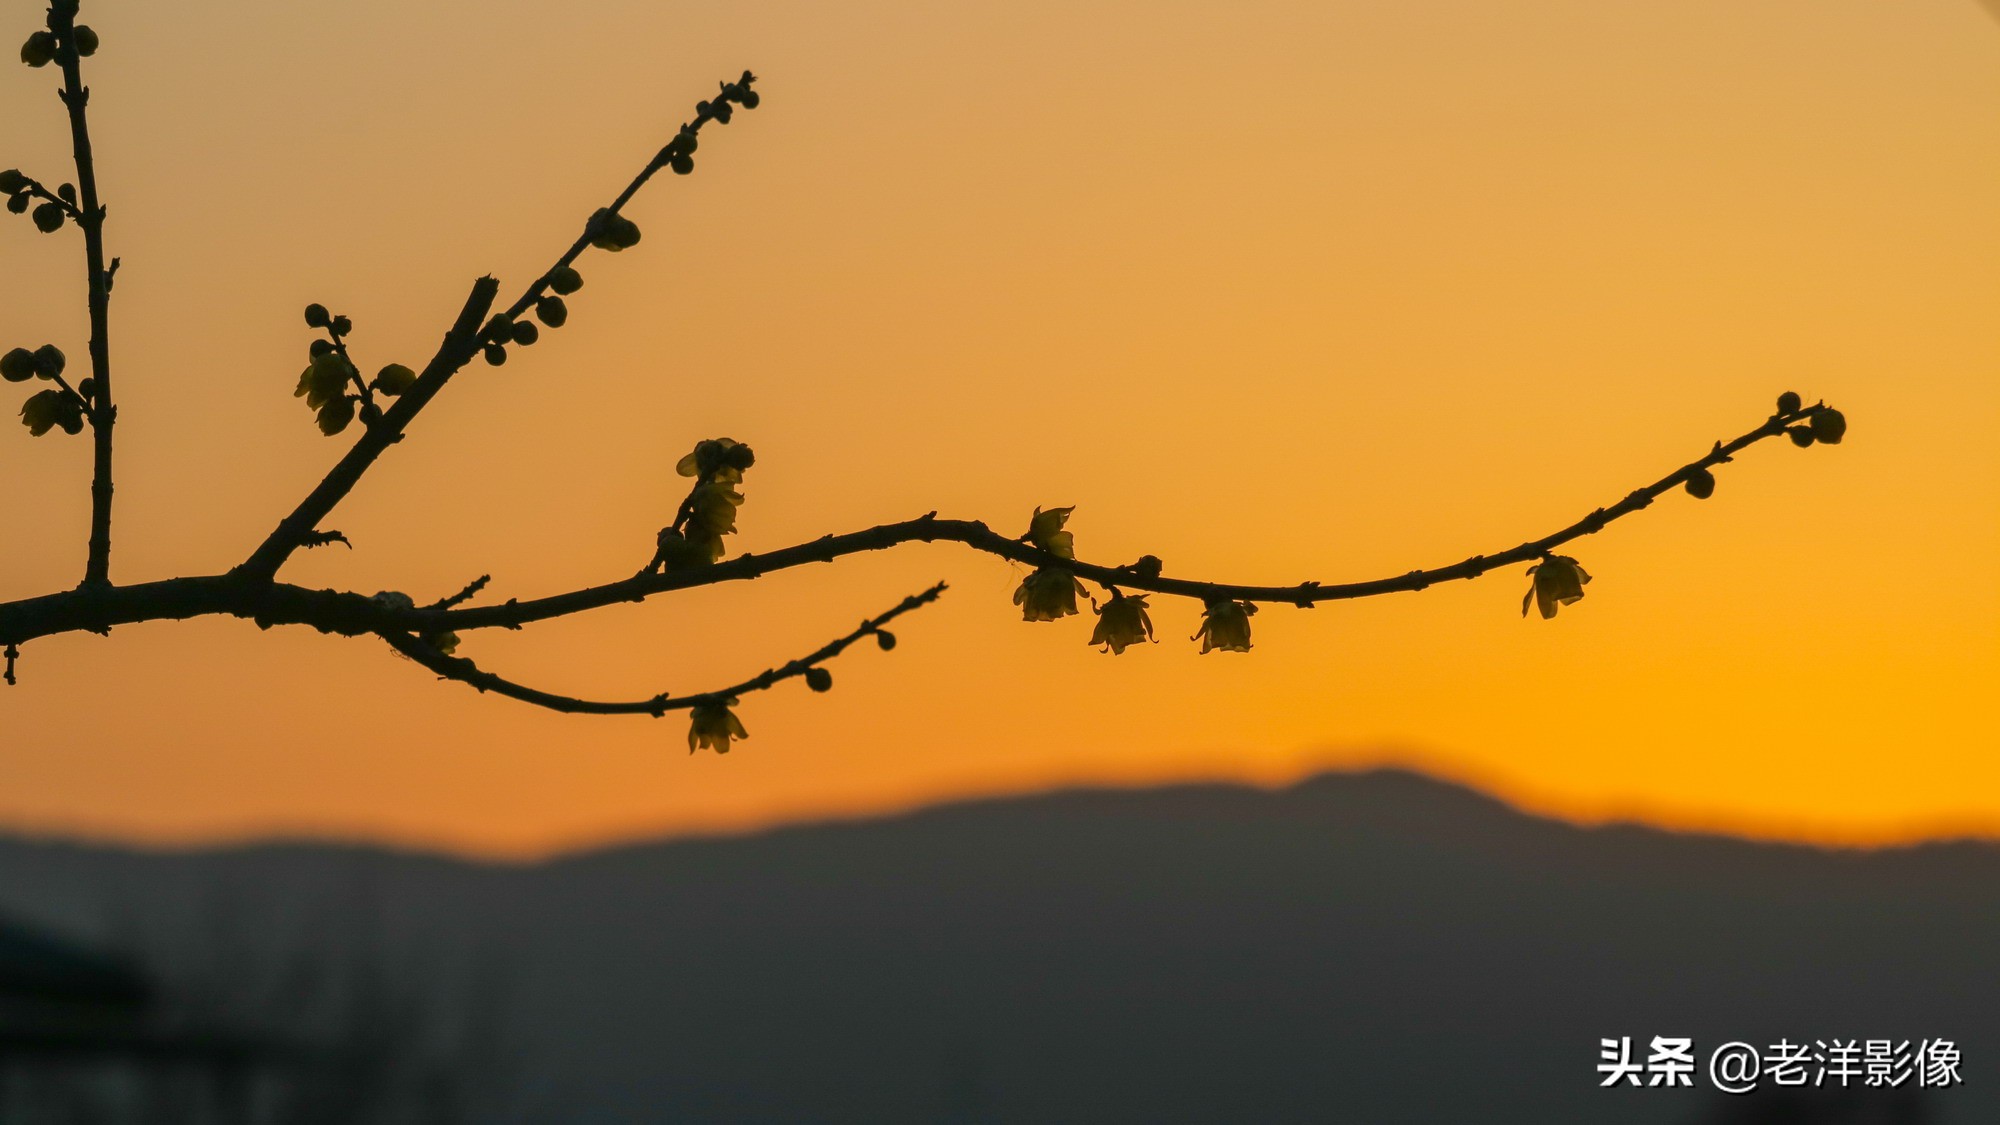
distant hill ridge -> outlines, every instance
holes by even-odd
[[[103,937],[142,935],[156,957],[192,984],[225,955],[237,979],[302,949],[331,954],[380,949],[387,974],[449,1006],[475,990],[502,1005],[528,1072],[579,1121],[1404,1122],[1687,1122],[1709,1111],[1703,1092],[1596,1089],[1597,1039],[1692,1034],[1698,1041],[1950,1036],[1964,1049],[1967,1085],[1938,1099],[1938,1123],[2000,1121],[2000,1017],[1992,967],[2000,933],[2000,848],[1971,841],[1875,851],[1836,851],[1625,826],[1585,827],[1525,815],[1485,795],[1400,770],[1317,776],[1280,790],[1221,784],[1071,791],[950,803],[886,818],[790,826],[756,834],[633,844],[514,866],[303,842],[189,852],[139,852],[70,843],[0,841],[0,908]]]

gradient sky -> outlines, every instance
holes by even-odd
[[[488,571],[502,599],[629,575],[685,489],[671,466],[698,438],[728,434],[758,449],[735,550],[757,550],[934,510],[1019,531],[1034,505],[1074,504],[1080,554],[1109,564],[1155,552],[1173,574],[1245,581],[1352,580],[1445,563],[1546,533],[1757,424],[1785,388],[1844,408],[1852,437],[1835,450],[1764,443],[1728,468],[1712,501],[1674,496],[1574,548],[1597,582],[1553,623],[1519,618],[1519,572],[1365,602],[1262,613],[1253,655],[1195,655],[1196,606],[1155,598],[1162,643],[1115,658],[1087,649],[1088,618],[1028,626],[1008,603],[1019,568],[951,545],[920,546],[467,641],[481,664],[548,688],[612,697],[709,689],[800,653],[941,577],[948,597],[899,628],[900,648],[843,657],[827,697],[793,685],[744,701],[751,740],[725,758],[685,754],[685,720],[564,718],[440,682],[376,644],[216,619],[41,640],[25,648],[21,686],[0,693],[0,826],[170,843],[309,832],[519,856],[645,833],[733,827],[1082,779],[1285,778],[1318,766],[1405,761],[1550,811],[1848,843],[2000,827],[2000,454],[2000,29],[1969,0],[1625,0],[1165,3],[587,3],[358,0],[340,5],[86,2],[104,45],[89,74],[118,284],[118,580],[220,570],[240,559],[340,453],[290,393],[310,338],[298,310],[314,299],[352,316],[363,367],[425,359],[475,276],[494,271],[511,293],[542,268],[720,78],[756,69],[765,106],[703,139],[696,176],[658,180],[629,211],[646,233],[634,253],[587,255],[569,326],[501,369],[469,368],[330,522],[356,543],[298,559],[290,580],[435,598]],[[73,584],[83,565],[88,446],[0,431],[6,598]],[[0,224],[0,344],[83,346],[79,250],[18,220]],[[0,164],[59,180],[67,148],[49,71],[0,67]],[[15,4],[7,35],[32,31],[40,5]]]

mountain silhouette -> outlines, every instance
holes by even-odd
[[[1584,827],[1528,816],[1472,791],[1401,771],[1325,774],[1277,791],[1213,783],[1138,790],[1079,790],[950,804],[890,818],[789,827],[749,836],[642,843],[515,867],[348,846],[276,844],[196,852],[140,852],[71,843],[0,841],[0,910],[145,955],[173,991],[258,990],[302,956],[363,965],[434,1007],[501,1028],[514,1112],[573,1122],[1621,1122],[1989,1122],[2000,1118],[2000,1025],[1993,956],[2000,924],[2000,848],[1973,841],[1874,851],[1825,850],[1622,826]],[[1630,1036],[1641,1056],[1653,1035],[1693,1037],[1699,1058],[1724,1041],[1952,1040],[1962,1052],[1964,1085],[1940,1091],[1774,1091],[1724,1098],[1697,1072],[1694,1089],[1598,1088],[1599,1040]]]

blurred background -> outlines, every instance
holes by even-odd
[[[88,0],[94,121],[119,282],[113,318],[121,403],[117,579],[215,571],[238,561],[338,454],[292,395],[313,300],[353,317],[361,365],[420,362],[479,273],[524,285],[720,80],[755,69],[764,106],[704,135],[695,175],[654,184],[633,207],[642,245],[586,258],[569,325],[500,369],[468,369],[331,521],[356,544],[295,561],[290,580],[433,599],[491,572],[491,598],[527,597],[631,574],[681,495],[672,464],[700,438],[728,435],[756,446],[736,550],[759,550],[934,510],[1018,531],[1034,507],[1073,504],[1080,554],[1113,563],[1157,553],[1171,574],[1268,583],[1394,575],[1539,537],[1761,422],[1782,389],[1842,407],[1853,429],[1838,449],[1757,446],[1703,503],[1678,494],[1574,548],[1596,582],[1552,623],[1519,619],[1520,574],[1257,619],[1254,654],[1196,656],[1196,606],[1155,603],[1162,642],[1114,659],[1086,648],[1088,620],[1025,626],[1007,601],[1020,570],[949,546],[919,547],[466,641],[480,664],[551,689],[611,697],[715,687],[807,650],[940,577],[952,592],[898,628],[902,646],[843,659],[831,695],[779,690],[745,702],[752,739],[726,758],[685,756],[679,721],[564,719],[440,683],[375,645],[216,620],[34,642],[5,703],[0,821],[23,858],[0,888],[31,981],[52,971],[192,1059],[190,1106],[278,1113],[269,1071],[362,1039],[419,1070],[369,1083],[463,1087],[552,1120],[776,1120],[1108,1120],[1080,1092],[1113,1089],[1134,1120],[1302,1117],[1255,1096],[1333,1090],[1378,1121],[1528,1113],[1691,1121],[1710,1107],[1655,1091],[1591,1099],[1597,1037],[1689,1033],[1959,1036],[1976,1067],[1987,852],[1972,844],[1869,855],[1836,849],[1991,835],[2000,815],[1991,684],[2000,668],[1994,301],[2000,294],[2000,26],[1968,0],[1114,4],[588,4],[357,1],[333,7]],[[70,586],[82,567],[88,455],[83,442],[0,434],[6,598]],[[1345,834],[1373,788],[1294,818],[1286,785],[1387,764],[1503,797],[1517,813],[1414,781],[1415,790],[1556,845],[1517,865],[1419,799],[1387,845]],[[83,348],[79,255],[21,222],[0,224],[0,343]],[[814,834],[660,846],[658,866],[614,864],[628,846],[1012,795],[1020,830],[918,840],[892,820],[842,836],[869,857],[817,870]],[[1035,793],[1203,782],[1231,812],[1129,842],[1087,801],[1076,852],[1053,847]],[[68,147],[46,70],[0,69],[0,163],[57,181]],[[1666,834],[1629,856],[1584,827],[1625,821],[1762,840],[1770,849]],[[1185,951],[1110,972],[1185,923]],[[925,976],[914,954],[940,927],[960,935]],[[1121,915],[1117,896],[1151,871],[1170,880]],[[1020,933],[1069,935],[1054,950],[987,946]],[[918,879],[906,846],[959,859]],[[1981,1121],[1976,1085],[1936,1109]],[[1732,976],[1713,967],[1746,942],[1760,951]]]

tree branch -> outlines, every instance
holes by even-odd
[[[676,697],[663,693],[641,700],[619,702],[590,700],[537,690],[480,669],[470,660],[447,655],[416,635],[389,631],[377,634],[394,649],[444,678],[465,683],[482,692],[491,692],[561,713],[590,714],[643,714],[660,717],[670,710],[683,710],[709,704],[731,704],[737,697],[770,688],[788,678],[803,676],[864,637],[883,634],[882,627],[895,618],[935,601],[948,587],[941,583],[904,599],[897,606],[864,622],[851,632],[798,659],[723,689]]]
[[[776,571],[911,542],[955,541],[979,551],[1033,566],[1057,566],[1106,586],[1179,595],[1206,601],[1218,599],[1311,606],[1317,603],[1420,590],[1440,582],[1474,578],[1500,567],[1534,561],[1575,539],[1596,532],[1613,521],[1650,505],[1658,496],[1731,459],[1733,455],[1829,408],[1817,404],[1770,417],[1765,423],[1727,443],[1717,442],[1710,453],[1557,531],[1489,555],[1476,555],[1457,563],[1385,578],[1337,584],[1309,581],[1287,586],[1247,585],[1151,576],[1131,569],[1061,559],[1014,538],[995,533],[982,522],[938,519],[934,514],[759,554],[746,554],[705,567],[659,573],[643,573],[624,580],[542,598],[454,610],[428,616],[418,628],[460,631],[491,627],[512,627],[619,603],[640,601],[656,593],[758,577]]]
[[[0,680],[12,685],[21,642],[72,631],[104,632],[119,624],[220,614],[248,619],[264,628],[294,623],[338,635],[372,635],[445,678],[560,712],[663,715],[667,710],[693,710],[689,743],[723,750],[744,731],[727,709],[738,697],[798,676],[820,691],[832,683],[822,665],[867,635],[893,646],[884,624],[941,596],[943,583],[917,594],[809,654],[725,688],[678,698],[662,693],[639,701],[597,701],[547,692],[499,677],[452,653],[460,631],[523,625],[676,590],[740,580],[909,542],[949,541],[1049,572],[1070,604],[1025,613],[1033,621],[1075,612],[1072,575],[1110,588],[1113,605],[1134,605],[1120,591],[1143,590],[1201,600],[1213,616],[1225,601],[1312,605],[1424,588],[1535,560],[1644,507],[1677,485],[1704,499],[1715,488],[1711,470],[1758,441],[1788,433],[1798,445],[1840,441],[1846,420],[1823,403],[1807,407],[1788,391],[1764,424],[1560,530],[1489,555],[1391,577],[1342,584],[1246,585],[1164,577],[1156,557],[1118,568],[1069,559],[1068,535],[1039,530],[1011,539],[976,521],[938,519],[935,514],[715,563],[742,497],[727,488],[751,462],[748,448],[713,440],[696,447],[697,479],[673,526],[660,534],[655,562],[630,578],[542,598],[479,606],[469,604],[489,583],[486,575],[425,606],[399,592],[366,595],[278,583],[275,576],[296,550],[347,540],[319,526],[455,375],[480,352],[497,366],[509,345],[529,346],[540,332],[521,318],[531,309],[551,329],[565,322],[568,308],[557,299],[580,283],[570,265],[592,244],[620,250],[640,237],[621,210],[663,166],[689,173],[701,128],[759,102],[747,70],[685,123],[540,277],[490,320],[500,285],[492,276],[478,280],[431,360],[412,379],[406,368],[368,384],[347,357],[345,318],[331,317],[330,341],[361,401],[362,434],[308,494],[241,563],[227,573],[118,586],[110,582],[114,405],[109,356],[108,302],[118,260],[105,261],[104,209],[98,193],[79,58],[95,49],[96,36],[75,24],[79,0],[50,0],[47,31],[32,35],[21,57],[33,67],[59,61],[79,184],[54,191],[12,169],[4,174],[11,211],[26,211],[29,197],[44,199],[34,222],[48,232],[73,219],[84,231],[92,376],[73,387],[60,374],[60,356],[15,349],[0,360],[8,382],[41,376],[81,403],[95,438],[89,554],[84,581],[74,589],[0,604]],[[52,411],[67,432],[78,426],[71,399],[38,392],[26,419],[33,433],[47,432]],[[336,433],[356,417],[342,385],[336,415],[322,415],[322,427]],[[733,476],[700,466],[703,451],[726,448],[743,458],[726,466]],[[311,406],[329,391],[311,368],[300,382]],[[395,403],[383,412],[374,400],[377,385]],[[319,327],[327,311],[313,305],[306,321]],[[1219,647],[1248,649],[1247,632],[1238,640]]]
[[[113,482],[113,435],[117,412],[112,393],[108,306],[111,286],[105,258],[103,234],[105,210],[100,201],[87,118],[88,88],[83,85],[75,31],[78,0],[54,0],[49,10],[49,28],[62,44],[56,60],[62,72],[63,86],[59,93],[69,120],[79,199],[71,213],[84,235],[90,339],[88,349],[92,372],[91,397],[85,401],[86,415],[93,432],[92,510],[84,585],[100,586],[109,584]]]
[[[1183,596],[1204,601],[1227,599],[1301,606],[1418,590],[1440,582],[1473,578],[1498,568],[1532,561],[1649,505],[1660,495],[1726,462],[1743,449],[1832,410],[1821,403],[1778,415],[1728,443],[1717,442],[1708,454],[1553,533],[1489,555],[1476,555],[1454,564],[1382,578],[1338,584],[1309,581],[1287,586],[1243,585],[1176,578],[1058,558],[976,521],[937,519],[935,514],[685,570],[641,574],[619,581],[542,598],[465,608],[397,606],[366,595],[256,580],[237,573],[69,591],[0,604],[0,643],[18,643],[68,631],[102,631],[116,624],[217,614],[248,618],[265,627],[295,623],[338,635],[406,633],[424,635],[518,626],[677,590],[739,580],[910,542],[955,541],[984,553],[1033,566],[1057,566],[1106,586]]]
[[[268,582],[291,554],[306,542],[318,525],[349,492],[385,450],[401,439],[404,428],[444,385],[478,351],[478,332],[497,294],[499,282],[490,276],[479,278],[435,354],[417,380],[375,424],[366,426],[362,435],[313,490],[232,573],[247,580]]]
[[[401,439],[409,423],[480,350],[480,330],[498,293],[498,280],[488,276],[479,281],[437,353],[421,372],[418,379],[378,421],[367,427],[363,435],[298,507],[234,571],[253,580],[269,581],[314,528],[344,499],[384,450]],[[548,289],[550,275],[571,265],[598,235],[602,215],[616,216],[659,169],[670,163],[673,151],[671,144],[653,157],[604,211],[600,212],[552,266],[527,287],[519,297],[498,315],[510,321],[519,319]],[[682,126],[680,133],[693,136],[710,120],[728,119],[727,101],[702,102],[693,121]],[[747,92],[754,78],[747,70],[735,86]]]

